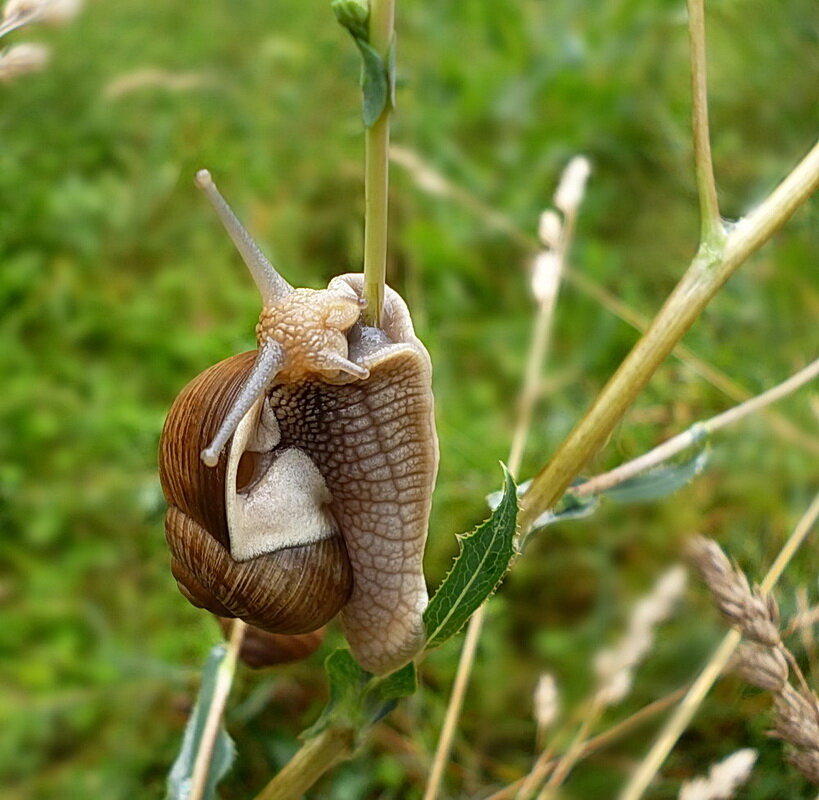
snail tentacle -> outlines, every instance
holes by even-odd
[[[346,358],[335,352],[328,350],[317,354],[315,358],[315,368],[323,372],[337,370],[348,374],[361,380],[366,380],[370,374],[369,369],[358,364]]]
[[[195,183],[205,193],[249,270],[261,294],[265,306],[274,304],[292,292],[293,288],[276,270],[264,255],[259,247],[239,220],[217,188],[208,169],[203,169],[196,172]]]
[[[266,340],[259,349],[255,362],[238,396],[226,416],[210,445],[201,452],[202,461],[209,467],[216,466],[221,452],[243,418],[261,395],[265,392],[274,378],[281,368],[284,361],[284,350],[279,344],[271,340]]]

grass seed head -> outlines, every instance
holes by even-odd
[[[781,692],[787,681],[789,672],[786,659],[779,649],[771,648],[755,643],[741,643],[734,660],[733,668],[740,678],[746,682],[761,689],[773,692]]]
[[[747,578],[742,571],[732,565],[715,541],[696,536],[689,548],[690,557],[710,591],[715,604],[722,615],[731,625],[739,630],[746,639],[771,647],[777,646],[780,641],[778,608],[772,597],[762,595],[757,588],[752,590]]]
[[[50,55],[49,49],[43,45],[31,43],[22,43],[10,47],[0,52],[0,82],[10,81],[22,75],[38,71],[44,68],[48,62]]]

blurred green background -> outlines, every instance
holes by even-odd
[[[0,782],[3,798],[159,797],[178,745],[205,655],[219,635],[212,621],[181,598],[168,569],[155,453],[164,415],[177,391],[208,364],[251,347],[259,299],[230,243],[190,178],[205,165],[275,263],[294,284],[319,287],[336,273],[360,268],[363,206],[357,54],[324,0],[171,1],[97,0],[65,28],[24,28],[8,40],[48,42],[54,57],[46,71],[0,86],[0,533]],[[427,194],[404,168],[392,168],[389,282],[406,297],[433,360],[442,461],[426,562],[430,587],[438,584],[456,548],[454,535],[485,516],[484,495],[499,484],[498,460],[506,458],[533,310],[527,281],[537,220],[570,156],[583,152],[594,166],[572,256],[573,269],[644,315],[656,310],[695,251],[698,222],[689,133],[687,38],[682,0],[441,0],[398,0],[399,87],[393,139],[454,181],[469,202]],[[521,776],[533,753],[532,691],[541,670],[557,674],[565,716],[590,691],[592,654],[621,630],[630,605],[679,554],[681,540],[695,530],[716,537],[758,579],[817,487],[816,391],[804,391],[776,407],[787,422],[760,415],[720,436],[707,474],[669,500],[642,506],[606,505],[590,519],[550,528],[529,550],[492,604],[449,775],[451,797],[473,796]],[[819,20],[813,0],[713,0],[708,6],[713,145],[723,214],[735,219],[765,195],[814,142],[818,122]],[[819,208],[814,200],[729,283],[686,339],[691,350],[753,393],[771,386],[817,355]],[[571,283],[561,293],[548,369],[522,476],[530,476],[545,460],[636,339],[636,331]],[[240,750],[223,797],[250,798],[295,748],[295,734],[313,720],[325,698],[321,659],[339,639],[338,633],[308,662],[267,674],[240,673],[227,722]],[[359,756],[322,783],[315,797],[419,798],[457,661],[458,639],[427,659],[420,693],[380,726]],[[747,798],[806,798],[814,794],[782,761],[780,744],[765,737],[767,699],[729,678],[721,683],[670,759],[652,797],[675,798],[680,781],[741,746],[761,749]],[[589,471],[610,467],[735,402],[685,363],[670,358]],[[694,580],[686,604],[661,637],[616,720],[687,681],[724,630]],[[568,798],[607,797],[649,745],[651,724],[581,765],[565,790]],[[787,614],[798,586],[816,601],[818,557],[811,542],[784,578],[778,595]],[[481,206],[505,216],[503,225],[474,212]]]

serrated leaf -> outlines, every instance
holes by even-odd
[[[667,496],[686,485],[705,468],[709,458],[709,450],[705,446],[683,462],[665,465],[627,480],[604,492],[603,495],[621,503],[647,502]]]
[[[363,704],[367,710],[371,723],[377,722],[393,710],[399,699],[414,694],[417,688],[417,678],[414,663],[409,663],[399,670],[381,679],[375,679],[366,691]]]
[[[195,761],[200,748],[206,720],[213,700],[217,677],[224,664],[227,651],[227,646],[223,643],[212,648],[202,674],[202,681],[196,703],[187,722],[180,751],[169,773],[167,783],[166,800],[187,800],[191,790],[191,783]],[[203,800],[209,800],[215,797],[216,786],[230,768],[235,756],[235,746],[222,725],[219,731],[210,761]]]
[[[389,96],[389,82],[386,65],[380,54],[364,40],[360,38],[354,38],[362,57],[362,64],[361,85],[363,97],[363,119],[365,126],[369,128],[379,119],[387,104]]]
[[[496,589],[516,552],[515,545],[516,524],[518,507],[515,483],[504,466],[504,489],[502,499],[490,517],[469,534],[459,536],[460,551],[447,575],[430,602],[424,615],[427,634],[427,648],[438,646],[456,634],[472,614]]]
[[[361,668],[347,649],[337,649],[328,656],[325,662],[325,669],[329,684],[329,696],[328,701],[316,722],[300,734],[301,738],[306,739],[316,736],[322,732],[331,724],[341,718],[345,718],[352,722],[360,715],[360,701],[362,690],[372,675]]]

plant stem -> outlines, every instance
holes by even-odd
[[[238,618],[232,624],[226,655],[218,670],[213,696],[205,723],[191,778],[191,788],[187,800],[202,800],[207,783],[208,772],[226,703],[232,685],[238,654],[248,625]]]
[[[605,706],[595,697],[592,701],[583,720],[565,753],[557,762],[548,781],[538,796],[538,800],[552,800],[563,783],[583,753],[584,745],[592,728],[599,718]]]
[[[683,432],[638,457],[572,488],[572,494],[579,497],[586,497],[599,494],[651,468],[661,464],[673,456],[693,446],[705,436],[713,433],[792,393],[807,383],[819,376],[819,358],[781,383],[743,403],[705,421],[696,423]]]
[[[714,241],[723,236],[711,155],[708,115],[706,66],[705,30],[703,0],[687,0],[691,59],[692,101],[692,120],[695,166],[701,214],[701,242]]]
[[[447,708],[443,726],[438,741],[432,766],[422,800],[434,800],[438,795],[450,754],[473,664],[485,616],[485,603],[470,617],[461,652],[455,679]]]
[[[764,201],[744,218],[739,221],[726,239],[723,261],[723,270],[732,271],[773,236],[788,220],[793,214],[819,187],[819,140],[794,169]]]
[[[651,719],[681,699],[685,694],[687,687],[683,687],[645,706],[612,727],[585,741],[583,745],[581,756],[585,757],[607,746]],[[537,782],[532,785],[539,785],[557,764],[558,757],[550,757],[548,753],[543,753],[529,774],[489,796],[486,800],[511,800],[524,786],[526,781],[531,778]]]
[[[508,459],[508,468],[514,477],[519,473],[535,405],[538,398],[540,380],[547,351],[558,292],[554,291],[546,299],[539,303],[530,341],[524,378],[519,397],[515,429]],[[485,619],[485,603],[470,617],[454,682],[423,800],[434,800],[438,795],[460,716],[480,637]],[[557,282],[558,288],[574,230],[575,212],[565,217],[558,253],[559,262]]]
[[[725,637],[663,728],[646,756],[620,795],[620,800],[639,800],[643,794],[712,687],[729,661],[741,638],[739,631],[732,630]],[[802,516],[760,585],[761,594],[767,594],[773,587],[819,517],[819,494],[817,494],[808,509]]]
[[[774,234],[819,186],[819,142],[814,147],[780,185],[759,207],[738,223],[726,238],[724,247],[715,249],[708,243],[703,244],[686,272],[648,329],[623,362],[584,416],[571,432],[551,460],[535,478],[528,492],[524,495],[520,521],[524,531],[539,515],[553,506],[588,460],[596,454],[642,389],[719,289],[747,258]]]
[[[370,325],[379,326],[383,308],[386,265],[388,218],[388,182],[390,115],[392,111],[392,104],[389,98],[378,120],[365,131],[365,223],[364,246],[364,298],[368,301],[364,313],[365,322]],[[370,45],[383,57],[385,65],[389,63],[389,52],[393,42],[394,18],[394,0],[370,0]],[[391,86],[387,89],[391,96],[392,90]]]
[[[335,726],[330,726],[320,734],[307,740],[293,757],[257,796],[255,800],[298,800],[324,773],[338,762],[347,758],[352,754],[354,747],[354,733],[351,729]]]
[[[537,246],[537,239],[520,228],[510,217],[486,205],[482,201],[435,170],[416,153],[394,144],[390,149],[391,159],[409,172],[421,189],[436,195],[450,198],[474,214],[488,226],[504,232],[520,247],[529,250]],[[649,318],[631,307],[588,276],[567,266],[564,275],[566,282],[591,298],[611,313],[641,333],[645,332],[651,323]],[[685,365],[732,400],[742,402],[752,397],[752,393],[715,366],[707,362],[679,341],[671,352]],[[819,456],[819,439],[798,428],[788,419],[774,410],[767,410],[765,414],[777,434],[788,442]]]

